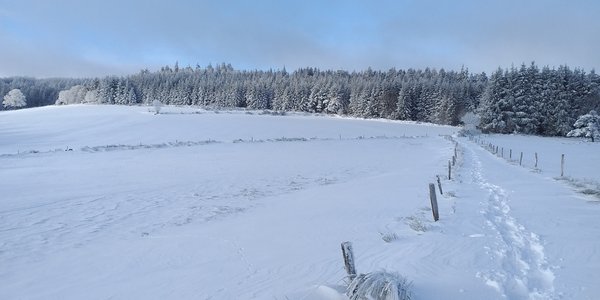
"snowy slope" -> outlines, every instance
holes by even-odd
[[[0,142],[0,154],[35,151],[63,150],[67,148],[77,149],[87,146],[128,145],[145,145],[181,142],[214,140],[228,142],[238,139],[251,140],[282,138],[329,138],[340,139],[377,136],[400,137],[404,136],[435,135],[452,132],[456,129],[445,126],[421,126],[417,124],[396,122],[385,120],[367,120],[294,114],[286,116],[259,115],[261,112],[228,111],[215,112],[187,107],[163,107],[160,115],[153,115],[153,108],[86,105],[72,105],[68,106],[49,106],[23,110],[3,111],[0,118],[0,126],[3,138]]]
[[[600,291],[594,275],[600,268],[600,228],[598,199],[548,175],[509,163],[465,139],[459,139],[458,171],[452,181],[443,178],[444,195],[439,195],[440,222],[432,223],[427,184],[445,175],[448,159],[452,156],[455,144],[439,134],[452,134],[456,128],[375,120],[361,120],[298,115],[280,116],[200,111],[188,108],[166,108],[172,113],[154,116],[145,107],[82,106],[50,107],[0,113],[0,181],[2,185],[0,209],[0,298],[5,299],[342,299],[344,271],[339,245],[344,241],[353,241],[358,272],[385,270],[399,272],[413,281],[413,299],[593,299]]]

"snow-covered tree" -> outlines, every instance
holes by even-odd
[[[575,129],[571,130],[567,135],[569,137],[584,137],[591,138],[592,143],[596,139],[600,139],[600,117],[594,109],[587,114],[580,116],[577,120],[574,125]]]
[[[26,100],[26,98],[20,89],[12,89],[4,96],[3,101],[3,105],[7,108],[18,108],[23,107],[27,105]]]
[[[60,91],[57,99],[55,103],[57,105],[63,105],[74,104],[83,102],[88,91],[84,86],[80,85],[76,85],[67,90]]]
[[[153,105],[155,110],[155,114],[159,114],[161,109],[162,105],[161,101],[157,100],[155,100],[152,102],[152,106]]]
[[[480,124],[480,117],[474,113],[472,112],[467,112],[461,119],[461,120],[463,124],[463,128],[464,132],[468,134],[472,134],[476,133],[478,129],[477,129]]]
[[[85,95],[82,103],[98,103],[100,102],[98,98],[98,92],[95,90],[89,90],[91,91],[87,91]]]

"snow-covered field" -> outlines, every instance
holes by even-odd
[[[504,148],[504,158],[518,165],[521,153],[523,152],[522,166],[526,168],[533,169],[546,175],[550,176],[559,177],[561,173],[561,155],[565,154],[564,171],[564,176],[585,181],[598,181],[600,184],[600,173],[598,172],[600,164],[600,143],[591,143],[589,139],[577,138],[555,138],[531,136],[519,135],[482,135],[477,138],[484,144],[491,143],[499,148],[498,156],[502,156],[502,148]],[[535,152],[538,156],[538,161],[537,170],[535,167]],[[510,150],[512,150],[512,161],[510,157]]]
[[[594,299],[600,292],[597,274],[600,269],[600,198],[592,193],[582,193],[572,182],[600,180],[592,165],[599,160],[599,145],[569,140],[505,136],[482,137],[524,150],[540,147],[540,172],[510,163],[464,138],[458,138],[458,167],[451,182],[445,177],[455,144],[442,135],[453,134],[457,128],[379,120],[365,120],[299,115],[276,116],[241,112],[215,112],[186,108],[164,107],[165,114],[154,115],[143,107],[77,105],[0,112],[0,299],[342,299],[345,273],[339,243],[353,241],[358,272],[385,270],[400,273],[412,281],[413,299]],[[561,145],[568,145],[567,173],[573,181],[556,180],[556,168],[541,160],[564,151]],[[445,193],[439,196],[440,222],[432,222],[428,190],[439,174]]]

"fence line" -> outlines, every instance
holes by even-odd
[[[492,154],[504,158],[504,147],[501,147],[490,142],[484,141],[479,138],[470,137],[469,140],[476,143],[484,149],[485,149]],[[565,159],[565,154],[561,154],[560,163],[560,177],[564,177]],[[539,167],[539,159],[538,152],[534,152],[534,163],[533,170],[539,170],[538,165]],[[524,152],[520,151],[519,159],[518,161],[519,165],[524,167],[523,162]],[[513,162],[512,155],[513,149],[509,149],[509,155],[506,161],[512,162],[516,164],[516,160]],[[500,155],[497,154],[500,153]]]

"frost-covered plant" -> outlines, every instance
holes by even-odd
[[[462,132],[466,135],[470,135],[480,133],[477,128],[480,124],[480,117],[476,114],[472,112],[467,112],[462,118],[461,116],[461,121],[464,123]]]
[[[385,233],[381,233],[380,231],[381,239],[387,243],[393,242],[394,241],[400,239],[400,237],[398,234],[391,232]]]
[[[64,90],[59,92],[58,98],[55,103],[55,105],[66,105],[71,104],[82,103],[85,99],[88,92],[87,88],[81,85],[76,85],[67,90]]]
[[[427,230],[428,229],[426,224],[419,218],[415,216],[410,216],[405,219],[406,220],[406,224],[413,230],[419,232],[426,232]]]
[[[596,139],[600,139],[600,117],[594,109],[590,113],[580,116],[577,120],[574,125],[575,129],[574,129],[567,133],[567,137],[584,137],[591,138],[592,143]]]
[[[407,300],[411,299],[411,283],[408,283],[406,278],[395,272],[378,271],[365,274],[360,274],[352,280],[346,293],[350,300],[403,300]]]
[[[162,104],[159,100],[155,100],[152,102],[152,106],[153,105],[155,110],[155,114],[159,114],[162,106]]]
[[[26,106],[26,98],[20,89],[14,89],[12,90],[11,90],[4,96],[2,104],[7,108],[18,108]]]

